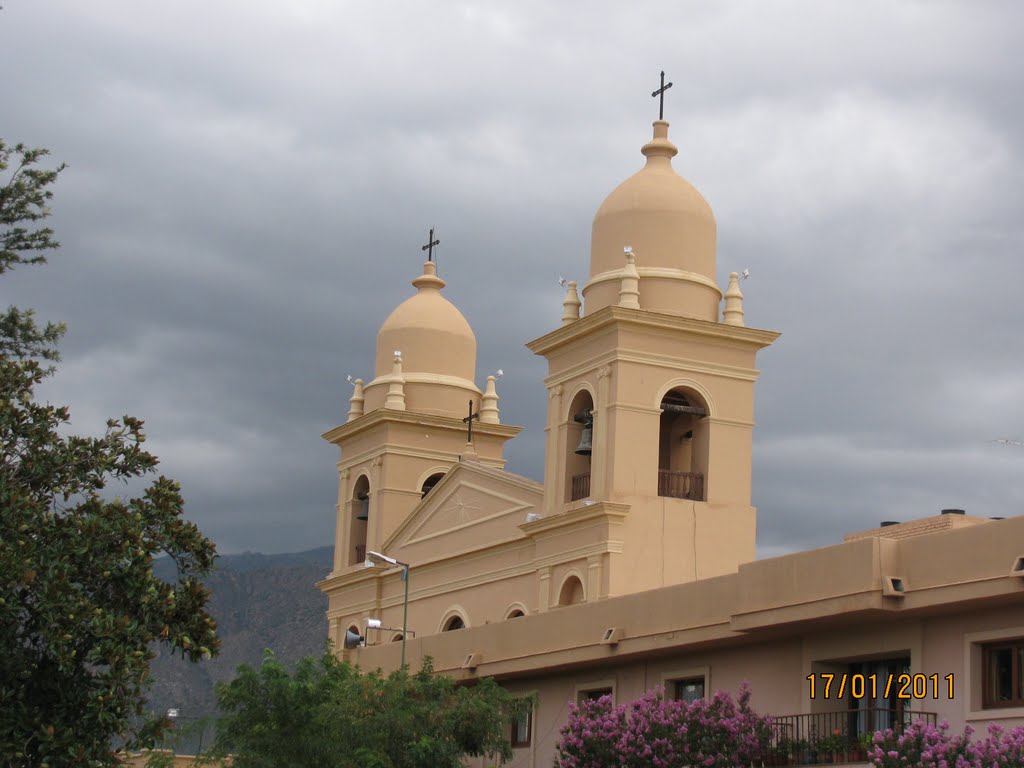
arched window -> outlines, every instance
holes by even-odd
[[[507,619],[512,619],[522,617],[526,615],[522,610],[517,608],[510,611],[506,618]]]
[[[455,614],[446,621],[442,629],[443,632],[459,630],[465,628],[465,623],[461,616]]]
[[[573,575],[564,582],[560,591],[558,606],[564,606],[582,603],[586,600],[582,583],[578,577]]]
[[[699,394],[687,388],[678,387],[666,393],[661,403],[659,454],[658,492],[660,496],[701,501],[705,500],[705,477],[707,472],[709,427],[707,419],[707,406]]]
[[[591,476],[591,456],[593,440],[593,399],[589,391],[583,390],[574,397],[568,411],[565,470],[566,483],[565,492],[566,501],[575,501],[590,497]]]
[[[392,636],[391,641],[392,642],[400,642],[403,638],[403,637],[402,633],[397,633]]]
[[[355,565],[361,563],[365,560],[369,514],[370,496],[369,480],[365,475],[361,475],[357,480],[354,486],[350,507],[350,534],[349,565]]]
[[[444,476],[446,473],[440,472],[432,475],[425,480],[421,488],[421,498],[425,497]]]

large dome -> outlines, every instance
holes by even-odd
[[[632,246],[640,279],[640,308],[686,315],[716,321],[722,294],[716,283],[716,224],[712,210],[700,192],[673,169],[671,161],[678,149],[668,140],[668,123],[660,120],[654,122],[654,138],[640,150],[647,159],[645,166],[618,186],[604,201],[593,219],[590,280],[583,288],[587,315],[619,301],[619,275],[624,265],[623,247]]]
[[[377,335],[375,377],[365,388],[366,411],[382,407],[385,401],[395,353],[401,352],[406,410],[459,417],[465,415],[468,399],[479,400],[480,390],[474,385],[477,343],[474,333],[462,313],[440,293],[446,283],[436,275],[436,264],[426,261],[423,274],[411,282],[418,292],[398,306],[383,323]]]

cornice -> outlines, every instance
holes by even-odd
[[[534,537],[567,527],[574,527],[584,523],[604,520],[611,523],[619,523],[623,521],[632,505],[605,501],[599,501],[575,509],[547,516],[537,520],[523,523],[518,526],[528,536]]]
[[[465,432],[466,427],[462,420],[452,417],[383,408],[378,408],[352,421],[335,427],[322,434],[324,440],[337,444],[365,431],[384,424],[396,424],[413,425],[449,431]],[[488,436],[509,439],[516,436],[523,428],[518,426],[477,422],[473,427],[474,432]]]
[[[621,348],[615,348],[599,356],[566,368],[544,379],[545,386],[550,387],[569,381],[591,371],[599,370],[610,363],[638,363],[681,372],[702,374],[743,381],[757,381],[761,372],[757,369],[729,365]]]
[[[780,336],[779,332],[736,326],[650,310],[608,306],[591,315],[587,315],[579,320],[557,329],[526,344],[531,351],[539,355],[546,355],[565,345],[613,325],[627,325],[662,329],[684,334],[709,338],[749,346],[758,349],[768,346]]]

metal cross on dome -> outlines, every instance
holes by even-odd
[[[429,231],[428,242],[426,245],[422,246],[421,250],[428,252],[428,261],[433,261],[432,252],[434,246],[439,245],[440,241],[434,237],[434,229],[432,226]]]
[[[469,415],[461,421],[467,424],[468,431],[467,440],[468,444],[473,442],[472,431],[472,424],[474,419],[479,420],[479,413],[473,413],[473,401],[469,399],[469,407],[468,411]]]
[[[659,120],[663,119],[664,94],[667,89],[671,88],[673,84],[670,81],[667,85],[665,82],[665,72],[661,70],[660,77],[661,88],[651,93],[652,97],[659,97]]]

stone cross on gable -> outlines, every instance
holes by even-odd
[[[467,423],[468,434],[467,435],[467,443],[473,443],[472,426],[473,420],[479,420],[479,413],[473,413],[473,401],[469,400],[468,416],[461,420],[465,423]]]

